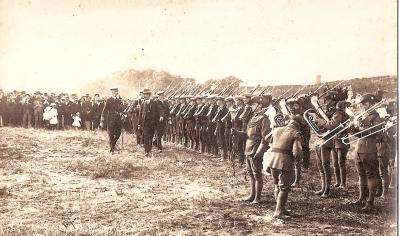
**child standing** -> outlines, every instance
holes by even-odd
[[[81,127],[81,121],[80,114],[78,111],[73,117],[73,121],[72,126],[76,128],[74,129],[77,130]]]

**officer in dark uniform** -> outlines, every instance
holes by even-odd
[[[107,129],[109,137],[110,149],[110,153],[114,153],[115,149],[115,146],[121,134],[122,123],[121,120],[121,112],[123,111],[121,98],[118,94],[118,88],[114,88],[110,89],[112,93],[112,96],[106,100],[102,113],[101,118],[101,123],[105,123],[104,122],[105,117],[107,121]]]
[[[144,96],[144,100],[141,106],[140,113],[140,120],[139,124],[143,131],[143,137],[145,153],[145,156],[149,156],[152,148],[153,141],[153,137],[158,123],[164,121],[163,113],[162,109],[156,101],[150,98],[152,92],[148,89],[144,89],[143,94]]]

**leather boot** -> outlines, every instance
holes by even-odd
[[[288,213],[287,212],[285,208],[288,197],[288,193],[290,192],[284,191],[280,191],[278,195],[276,208],[273,217],[279,219],[287,219],[291,217],[284,213]]]
[[[363,186],[359,185],[359,198],[355,201],[350,203],[353,205],[361,205],[365,200],[367,196],[368,188],[367,186]]]
[[[263,185],[263,181],[262,177],[260,177],[256,179],[255,184],[255,197],[253,201],[252,200],[252,204],[259,204],[260,202],[261,196]]]
[[[340,168],[334,168],[335,176],[335,177],[336,182],[334,186],[336,188],[340,186],[341,184]]]
[[[368,191],[368,197],[367,201],[373,204],[376,192],[376,190],[378,182],[377,178],[371,177],[373,178],[368,178],[367,181],[368,189],[369,193]]]
[[[280,191],[278,186],[275,186],[274,193],[274,198],[277,203],[277,201],[278,195]]]
[[[292,187],[298,187],[300,185],[301,171],[301,165],[297,165],[296,163],[295,172],[295,180],[293,184],[292,183]]]
[[[321,179],[321,190],[315,192],[315,194],[320,195],[324,192],[326,184],[324,175],[322,174],[320,175]]]
[[[346,168],[344,167],[343,166],[340,170],[340,175],[341,183],[339,187],[340,188],[341,188],[345,189],[346,187]]]
[[[384,178],[382,182],[383,188],[382,194],[381,197],[385,199],[386,198],[388,197],[389,187],[389,178],[387,177],[388,178]]]
[[[247,197],[243,199],[243,201],[248,202],[252,202],[254,200],[255,196],[255,180],[253,176],[250,176],[250,195]]]
[[[374,195],[378,197],[382,195],[383,189],[382,187],[383,183],[383,179],[381,177],[377,177],[376,193],[376,194]]]
[[[367,201],[366,204],[362,209],[362,211],[366,212],[370,212],[373,208],[373,201],[371,202],[372,201]]]
[[[329,171],[328,173],[325,173],[325,187],[324,191],[321,196],[323,198],[328,198],[330,194],[330,190],[331,178]]]

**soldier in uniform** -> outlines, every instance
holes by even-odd
[[[181,104],[179,108],[179,110],[176,114],[176,117],[178,125],[178,130],[177,134],[178,138],[178,144],[183,145],[185,144],[186,140],[186,123],[184,119],[183,120],[184,113],[188,106],[187,101],[186,103],[186,98],[185,96],[181,96],[180,98]]]
[[[287,126],[277,127],[272,131],[272,136],[271,147],[265,155],[267,170],[272,175],[275,188],[274,194],[276,202],[276,208],[273,217],[281,219],[289,218],[289,211],[286,210],[286,205],[291,186],[294,182],[295,178],[294,167],[295,160],[301,158],[302,152],[302,143],[301,145],[302,138],[300,133],[302,120],[300,116],[292,115],[291,114],[289,123]]]
[[[347,132],[342,132],[341,134],[337,135],[337,137],[333,139],[333,148],[332,150],[333,164],[335,175],[336,182],[334,186],[342,189],[346,188],[346,161],[349,145],[343,144],[342,138],[347,137]],[[341,123],[342,123],[350,118],[346,113],[345,110],[347,106],[347,101],[339,101],[336,105],[336,111],[334,116],[341,116]]]
[[[208,143],[207,130],[208,125],[207,122],[207,114],[209,110],[210,105],[210,101],[209,97],[205,97],[204,99],[203,97],[203,104],[204,104],[201,109],[197,115],[197,120],[199,121],[200,125],[199,139],[200,147],[200,152],[205,154]]]
[[[383,127],[377,126],[376,127],[358,135],[359,139],[355,145],[356,161],[357,170],[359,175],[359,198],[352,204],[363,205],[363,211],[369,211],[372,209],[378,183],[378,176],[379,172],[378,167],[379,165],[377,155],[377,134],[366,137],[364,136],[382,128]],[[361,131],[378,124],[383,121],[375,110],[363,115],[361,119],[354,121],[354,132]],[[375,104],[377,99],[375,95],[371,94],[367,94],[362,97],[361,103],[364,110],[368,109]],[[365,199],[367,200],[365,204],[363,204]]]
[[[242,122],[239,118],[242,113],[244,110],[244,104],[243,97],[237,97],[235,102],[236,104],[236,110],[232,117],[231,116],[232,122],[232,128],[235,130],[242,131],[243,126]],[[234,155],[239,157],[238,158],[241,166],[244,162],[245,158],[244,152],[245,144],[246,139],[239,137],[241,136],[235,136],[233,132],[232,135],[232,139],[233,147],[232,147]]]
[[[112,96],[106,100],[102,113],[101,117],[101,121],[103,124],[105,117],[107,120],[107,129],[109,137],[110,151],[113,154],[115,150],[115,146],[121,134],[122,123],[121,121],[122,103],[121,98],[118,94],[118,88],[113,88],[109,90],[112,92]]]
[[[152,148],[153,141],[153,137],[158,123],[163,121],[164,119],[162,112],[162,109],[156,101],[150,98],[151,94],[150,89],[144,89],[143,93],[144,97],[144,100],[141,106],[140,113],[141,116],[139,124],[143,131],[143,137],[145,153],[145,156],[149,156]]]
[[[216,126],[214,134],[216,136],[217,142],[218,147],[221,152],[221,159],[223,160],[227,159],[227,149],[225,141],[225,126],[223,122],[222,123],[222,118],[225,116],[228,111],[225,104],[224,99],[222,96],[218,96],[220,97],[217,97],[217,105],[218,107],[212,122],[216,124]]]
[[[331,152],[333,148],[333,140],[331,140],[323,145],[317,145],[316,148],[317,165],[320,173],[321,179],[321,190],[315,192],[315,194],[320,195],[324,198],[329,197],[330,193],[331,176],[330,163],[331,156]],[[327,130],[333,129],[337,127],[343,119],[342,113],[337,112],[335,113],[333,112],[335,107],[336,101],[335,102],[337,92],[331,91],[326,94],[325,100],[325,107],[328,112],[326,114],[330,120],[327,123],[325,120],[321,119],[318,120],[318,125]]]
[[[246,160],[246,165],[247,173],[250,178],[250,195],[243,200],[251,203],[256,204],[260,203],[261,194],[263,186],[262,169],[262,164],[264,152],[268,149],[268,142],[265,138],[271,131],[269,118],[265,115],[265,111],[261,108],[269,106],[263,102],[262,97],[255,97],[251,100],[253,100],[253,108],[252,106],[253,115],[250,119],[247,125],[246,135],[247,137],[245,150]],[[233,131],[236,133],[242,133],[239,131]]]
[[[296,187],[300,185],[301,174],[302,170],[302,166],[305,166],[304,162],[308,162],[308,158],[310,154],[309,151],[310,129],[308,125],[304,119],[302,115],[304,111],[303,107],[302,106],[301,100],[292,98],[287,100],[288,109],[289,109],[291,114],[297,117],[299,122],[300,122],[300,133],[302,140],[302,150],[303,154],[301,155],[304,159],[296,159],[295,164],[295,179],[294,183],[292,187]],[[305,165],[308,166],[308,163]]]
[[[170,111],[171,127],[171,141],[174,143],[178,143],[178,135],[179,127],[178,120],[176,115],[180,109],[181,104],[178,98],[179,97],[176,97],[174,98],[175,102]]]
[[[196,99],[197,98],[193,97],[191,99],[190,97],[190,102],[188,108],[187,108],[183,118],[185,119],[186,123],[186,131],[189,144],[188,148],[189,147],[194,150],[195,148],[195,141],[196,137],[195,128],[195,119],[194,115],[196,111],[197,107]]]
[[[244,97],[244,105],[245,103],[244,109],[242,113],[239,117],[239,118],[242,122],[243,127],[242,128],[243,131],[247,130],[247,124],[252,116],[252,102],[251,104],[252,96],[249,94],[245,94]]]
[[[195,120],[195,138],[194,136],[195,144],[195,150],[200,152],[201,153],[202,153],[200,149],[200,141],[201,135],[202,121],[200,115],[202,110],[205,105],[205,99],[201,96],[196,96],[196,103],[197,105],[196,110],[193,116]]]
[[[206,149],[208,153],[210,156],[214,156],[218,155],[218,148],[216,144],[217,143],[216,136],[214,133],[216,128],[216,124],[212,121],[218,108],[218,107],[216,103],[216,96],[210,94],[209,99],[209,108],[206,116],[207,118],[207,131],[206,129],[207,137],[207,144]]]

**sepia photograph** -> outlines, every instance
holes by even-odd
[[[0,236],[37,235],[56,236],[163,235],[398,235],[398,0],[66,0],[0,0]]]

